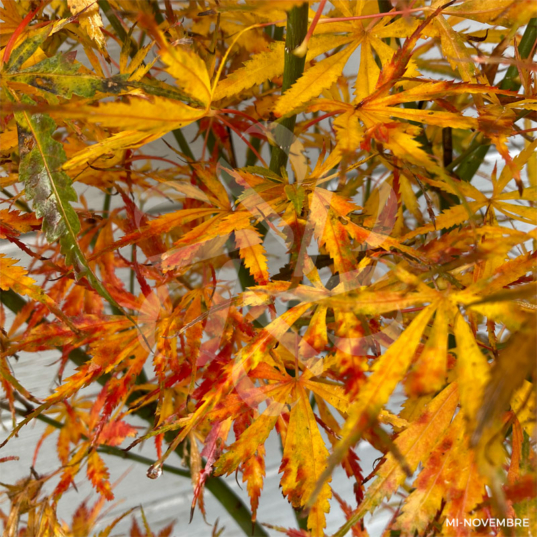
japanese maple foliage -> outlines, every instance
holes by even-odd
[[[537,80],[534,57],[537,39],[537,4],[532,0],[321,0],[189,0],[4,0],[0,13],[1,156],[0,237],[18,249],[26,262],[0,254],[1,321],[0,382],[13,423],[0,462],[14,465],[9,440],[36,419],[47,423],[33,459],[49,437],[55,437],[58,465],[44,476],[36,473],[5,487],[4,535],[74,536],[111,534],[128,511],[105,528],[97,525],[106,502],[114,499],[114,479],[102,453],[136,460],[140,482],[168,471],[192,479],[193,507],[211,519],[203,499],[207,488],[247,534],[324,537],[331,508],[341,514],[334,537],[368,535],[364,517],[384,505],[393,509],[385,536],[466,535],[476,531],[462,520],[491,520],[486,532],[507,535],[520,531],[491,521],[518,518],[528,522],[528,536],[537,533],[535,453],[536,309],[535,293]],[[295,529],[270,525],[259,508],[263,493],[269,434],[280,437],[280,490],[297,515]],[[17,363],[44,349],[58,353],[56,388],[42,400],[17,375]],[[71,522],[62,521],[56,510],[67,490],[86,478],[94,486],[95,498],[78,506]],[[360,442],[370,442],[383,456],[370,475],[355,454]],[[154,535],[143,511],[133,513],[131,536]],[[249,510],[225,482],[234,473],[251,499]],[[354,498],[340,495],[342,474],[354,484]],[[189,535],[185,520],[158,535]],[[153,460],[137,454],[140,443],[155,445]],[[393,404],[393,392],[405,397],[402,407]]]

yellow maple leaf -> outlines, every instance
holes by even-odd
[[[95,41],[99,47],[103,50],[105,49],[105,40],[102,32],[103,24],[99,11],[99,7],[97,2],[93,0],[67,0],[69,8],[74,16],[82,11],[84,12],[79,17],[79,21],[81,26],[91,39]]]

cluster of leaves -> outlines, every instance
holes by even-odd
[[[187,461],[193,487],[193,506],[204,511],[204,488],[212,491],[247,534],[266,535],[256,516],[265,476],[266,439],[274,429],[281,440],[281,491],[295,510],[300,530],[276,528],[291,535],[325,536],[326,515],[336,499],[345,515],[337,535],[367,536],[362,517],[399,495],[386,535],[465,535],[471,527],[444,525],[446,519],[526,517],[537,532],[535,453],[535,265],[537,168],[532,123],[537,120],[537,83],[533,58],[537,33],[537,6],[530,0],[403,1],[335,0],[309,4],[299,0],[201,0],[156,2],[137,0],[5,0],[0,11],[1,83],[2,100],[0,234],[30,260],[27,268],[0,254],[1,319],[5,323],[5,306],[17,314],[1,335],[0,380],[16,434],[33,419],[47,422],[44,436],[57,435],[58,471],[6,487],[11,509],[4,517],[5,535],[89,535],[104,501],[114,498],[102,452],[146,460],[118,447],[128,438],[155,443],[158,460],[152,462],[147,476],[158,478],[173,451]],[[57,389],[42,401],[16,379],[12,358],[47,349],[60,349]],[[83,469],[101,498],[94,507],[80,506],[71,525],[58,522],[55,507]],[[355,448],[366,440],[384,455],[372,474],[364,478]],[[234,473],[243,476],[252,510],[237,501],[221,477]],[[355,499],[341,499],[331,475],[338,465],[354,483]],[[172,132],[171,156],[143,154],[144,146]],[[89,207],[75,185],[103,193],[104,207]],[[267,244],[285,248],[284,262],[274,270]],[[406,399],[397,416],[388,401],[397,389]],[[188,126],[203,147],[197,154],[181,129]],[[60,478],[51,494],[42,494],[42,484],[54,475]],[[500,157],[493,170],[484,159],[493,147]],[[139,434],[130,417],[147,419],[147,430]],[[63,378],[69,360],[77,365],[76,373]],[[99,386],[97,397],[84,396],[87,386]],[[37,231],[36,241],[22,237]]]

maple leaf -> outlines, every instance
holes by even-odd
[[[154,95],[151,100],[132,97],[130,103],[101,103],[97,109],[76,107],[69,109],[63,108],[62,113],[74,118],[91,118],[92,122],[98,123],[102,126],[116,127],[125,129],[106,140],[79,152],[63,165],[64,170],[75,168],[104,154],[122,149],[134,148],[159,138],[168,132],[185,126],[203,117],[205,112],[191,107],[179,101]]]
[[[96,451],[94,451],[88,456],[87,463],[87,477],[95,488],[101,494],[108,500],[110,500],[114,498],[110,485],[108,481],[109,473],[102,459]]]
[[[241,462],[254,455],[260,445],[264,444],[271,430],[275,425],[278,417],[285,407],[285,400],[292,390],[292,386],[285,383],[272,389],[270,393],[271,402],[265,411],[243,432],[238,440],[230,446],[229,450],[219,458],[215,464],[215,474],[220,475],[225,473],[229,474],[235,470],[241,463]]]
[[[299,382],[294,388],[295,403],[291,410],[284,448],[282,463],[279,470],[283,473],[281,480],[282,491],[296,508],[304,507],[326,467],[326,461],[329,454],[318,428],[306,392]],[[329,500],[332,495],[328,480],[319,492],[315,502],[310,510],[307,521],[307,526],[313,536],[322,536],[326,525],[325,515],[329,510]]]
[[[257,517],[257,512],[259,505],[259,500],[263,486],[263,481],[266,474],[265,471],[265,453],[266,451],[264,446],[258,446],[256,454],[251,457],[244,462],[241,467],[243,475],[242,482],[246,482],[248,494],[250,498],[250,502],[252,514],[252,521],[255,521]]]
[[[68,0],[68,5],[71,11],[75,15],[81,13],[78,18],[81,25],[90,38],[94,40],[101,49],[105,49],[105,40],[102,32],[103,24],[99,11],[99,5],[89,0]]]
[[[27,276],[27,271],[22,267],[15,265],[18,261],[5,257],[5,254],[0,254],[0,289],[5,290],[11,289],[18,293],[29,297],[43,304],[73,331],[77,334],[78,330],[73,324],[65,315],[60,308],[36,283],[31,277]],[[24,229],[28,224],[24,221],[16,227]]]
[[[447,369],[447,350],[448,328],[448,320],[447,307],[440,306],[436,312],[434,323],[428,339],[423,349],[408,375],[405,383],[407,391],[411,395],[426,393],[434,393],[444,385]]]
[[[449,471],[456,463],[458,438],[462,434],[463,422],[461,418],[455,418],[445,434],[432,449],[427,464],[413,483],[413,490],[404,503],[401,514],[397,518],[396,527],[406,532],[423,532],[435,517],[449,488]]]
[[[335,269],[339,272],[341,277],[345,277],[350,272],[355,265],[356,261],[354,256],[349,247],[349,238],[346,226],[348,222],[345,217],[351,211],[355,209],[354,205],[342,199],[338,196],[334,196],[329,192],[323,189],[317,188],[311,196],[310,207],[310,214],[311,224],[319,244],[327,249],[330,255],[334,260]]]
[[[356,50],[360,42],[357,40],[351,45],[321,61],[307,71],[300,80],[278,100],[275,109],[275,113],[281,116],[287,114],[321,93],[323,89],[330,87],[337,79],[352,53]]]
[[[44,92],[45,97],[49,94],[60,96],[65,99],[71,99],[73,95],[89,98],[94,96],[98,92],[116,94],[125,89],[124,80],[120,77],[115,77],[108,79],[83,72],[81,64],[75,61],[72,55],[61,53],[52,56],[23,69],[13,70],[1,74],[2,79],[9,86],[20,88],[20,84],[26,84]]]
[[[431,455],[431,445],[435,445],[442,437],[450,423],[458,403],[457,398],[457,386],[453,384],[446,388],[427,405],[422,415],[412,422],[410,426],[396,438],[395,444],[409,472],[414,472],[420,462],[425,464]],[[346,523],[335,535],[342,535],[368,512],[373,510],[387,496],[391,496],[408,477],[400,462],[391,452],[382,463],[375,480],[368,489],[364,500]]]
[[[260,244],[261,240],[257,231],[249,228],[235,231],[235,241],[239,250],[240,257],[245,260],[245,266],[247,267],[257,283],[261,285],[268,283],[269,277],[267,264],[264,246]]]
[[[206,66],[202,59],[190,50],[180,47],[170,48],[161,54],[161,60],[167,65],[166,70],[175,80],[181,91],[193,98],[200,101],[205,107],[211,102],[211,86]]]
[[[316,424],[316,419],[312,411],[306,391],[310,390],[324,398],[337,407],[346,410],[348,406],[348,402],[336,387],[322,384],[309,379],[311,375],[306,372],[300,378],[298,383],[294,383],[291,378],[261,364],[256,370],[257,374],[263,377],[268,376],[278,382],[265,389],[253,390],[248,395],[247,402],[250,404],[268,397],[270,402],[265,412],[255,419],[239,438],[215,464],[216,474],[229,473],[236,469],[242,461],[258,453],[271,430],[286,407],[284,401],[289,397],[293,400],[284,448],[284,456],[280,470],[283,474],[281,482],[283,493],[288,496],[291,503],[298,508],[303,507],[326,463],[328,452]],[[324,494],[308,517],[308,526],[314,534],[322,535],[325,525],[325,514],[329,508],[328,500],[332,495],[327,484]],[[211,415],[216,416],[219,411],[215,409]],[[222,405],[223,410],[227,406],[224,401]],[[301,487],[297,494],[297,484]]]
[[[17,237],[22,233],[26,233],[41,225],[41,222],[32,214],[21,214],[20,211],[11,211],[7,209],[2,209],[0,212],[0,238]]]
[[[0,9],[0,19],[2,22],[0,26],[0,34],[2,46],[5,46],[7,42],[13,33],[19,26],[23,19],[17,8],[17,4],[15,0],[7,0]]]
[[[282,74],[284,70],[284,59],[283,61],[284,43],[274,42],[268,51],[257,54],[250,60],[245,63],[244,67],[238,69],[219,82],[215,89],[214,100],[220,100],[234,95],[270,79]],[[306,59],[308,61],[329,50],[348,43],[353,40],[353,36],[320,36],[311,40],[309,44]]]
[[[200,471],[194,486],[194,495],[191,507],[191,521],[193,516],[195,507],[197,502],[202,503],[202,493],[204,484],[211,473],[215,462],[219,455],[221,445],[226,441],[231,425],[231,419],[229,418],[215,425],[211,430],[206,441],[206,443],[200,455],[206,457],[205,467]]]
[[[324,483],[334,466],[340,462],[348,448],[353,445],[361,433],[376,417],[398,383],[402,378],[409,363],[419,343],[419,338],[430,318],[433,312],[430,306],[421,312],[403,334],[375,364],[373,373],[361,390],[361,395],[359,400],[355,402],[349,410],[349,417],[342,431],[342,438],[336,446],[330,458],[328,467],[323,473],[319,482]],[[313,494],[314,498],[319,488],[319,484]]]
[[[119,446],[126,438],[136,436],[137,432],[134,427],[122,420],[114,420],[105,424],[100,433],[98,438],[100,443],[112,446]]]

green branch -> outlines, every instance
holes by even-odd
[[[301,57],[296,56],[293,52],[303,41],[307,33],[309,4],[305,3],[301,5],[293,7],[288,13],[287,18],[287,29],[285,47],[285,59],[282,90],[282,94],[286,92],[303,74],[305,63],[305,56]],[[280,174],[281,168],[286,166],[290,147],[293,141],[293,135],[296,122],[296,115],[292,115],[278,122],[275,132],[275,140],[276,144],[272,149],[270,167],[271,171]]]
[[[131,452],[127,452],[120,448],[106,445],[102,445],[97,448],[97,452],[140,463],[149,466],[155,462],[151,459]],[[163,471],[176,475],[189,478],[191,477],[190,471],[165,464],[162,467]],[[58,429],[62,429],[65,425],[61,422],[42,414],[37,416],[38,420]],[[21,417],[25,417],[30,413],[26,410],[15,408],[15,413]],[[11,410],[8,404],[4,403],[0,403],[0,408],[9,411]]]

